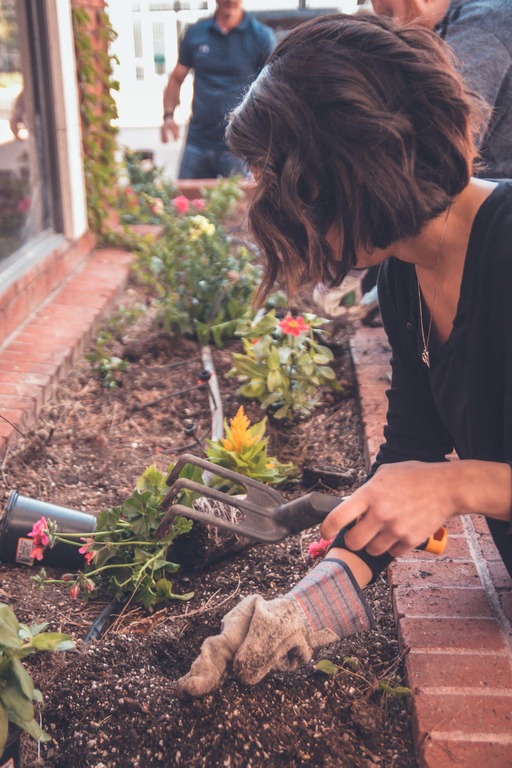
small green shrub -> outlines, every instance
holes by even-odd
[[[315,336],[327,321],[310,314],[295,318],[289,315],[279,322],[273,310],[264,314],[258,313],[254,319],[241,321],[237,334],[242,337],[244,353],[234,354],[231,375],[235,375],[243,382],[238,391],[242,396],[259,401],[263,409],[268,409],[276,419],[290,419],[296,416],[308,416],[320,402],[319,387],[326,385],[336,390],[341,390],[334,372],[328,364],[334,359],[331,350],[317,341]]]

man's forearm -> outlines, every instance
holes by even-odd
[[[171,75],[164,91],[163,104],[164,115],[173,116],[174,112],[180,101],[180,97],[181,83]]]

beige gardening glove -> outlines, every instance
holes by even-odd
[[[193,663],[189,672],[176,682],[177,694],[185,698],[202,696],[221,686],[230,672],[243,683],[251,685],[259,682],[272,670],[291,671],[308,662],[316,648],[335,642],[341,637],[367,629],[373,625],[373,619],[363,595],[346,566],[338,560],[326,559],[314,569],[286,596],[267,601],[257,594],[247,597],[224,617],[221,626],[221,633],[204,641],[200,654]]]

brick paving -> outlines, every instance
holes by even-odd
[[[83,353],[84,349],[102,320],[109,314],[126,283],[132,254],[116,249],[94,250],[89,257],[80,261],[74,270],[26,320],[15,328],[0,346],[0,414],[5,418],[0,420],[0,458],[4,457],[9,446],[34,423],[40,406],[51,397],[55,384],[64,377],[74,363]],[[5,324],[8,328],[11,318],[7,317]]]
[[[483,519],[464,517],[449,524],[450,539],[444,556],[439,557],[417,552],[391,565],[390,576],[394,608],[412,696],[413,727],[420,768],[512,768],[512,582],[498,556]],[[0,459],[19,433],[34,423],[41,404],[50,397],[55,385],[78,359],[100,323],[108,315],[127,280],[132,255],[115,249],[95,250],[33,314],[0,344],[0,411],[13,425],[0,421]],[[375,454],[382,439],[389,368],[389,349],[382,329],[359,328],[350,343],[358,381],[368,463]]]
[[[389,569],[395,615],[409,683],[412,690],[413,730],[420,768],[512,768],[512,582],[497,553],[483,518],[465,516],[449,523],[449,541],[444,555],[439,557],[419,552],[398,560]],[[374,457],[382,438],[382,426],[385,420],[390,351],[383,330],[361,327],[354,335],[351,345],[358,383],[368,462]]]

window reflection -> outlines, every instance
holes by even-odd
[[[28,75],[28,65],[21,40],[18,14],[15,0],[0,0],[0,259],[5,259],[43,230],[39,165],[34,132],[34,114],[32,92]]]

